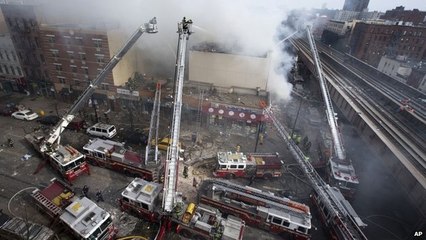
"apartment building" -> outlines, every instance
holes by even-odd
[[[414,61],[420,61],[426,59],[426,27],[403,25],[398,25],[394,23],[380,22],[356,22],[352,32],[350,42],[351,54],[375,67],[377,67],[382,56],[403,56]]]
[[[0,89],[6,92],[19,91],[23,92],[27,88],[22,69],[18,58],[11,38],[9,34],[0,34]]]

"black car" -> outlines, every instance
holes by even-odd
[[[140,145],[146,146],[147,145],[148,135],[146,134],[142,131],[138,129],[136,129],[132,131],[130,130],[121,131],[121,140],[127,144],[137,145],[141,146]]]
[[[52,115],[47,115],[49,116],[42,117],[38,119],[37,118],[37,122],[38,122],[45,125],[54,125],[58,123],[60,119],[58,116]]]
[[[12,107],[4,107],[0,109],[0,115],[5,116],[11,116],[12,113],[18,110],[16,109],[18,108]]]

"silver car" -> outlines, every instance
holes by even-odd
[[[31,121],[29,120],[33,120],[39,117],[39,115],[38,114],[33,112],[30,110],[23,110],[21,111],[13,112],[11,116],[17,119]]]

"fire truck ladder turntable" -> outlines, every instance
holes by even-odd
[[[345,240],[354,239],[368,239],[362,232],[357,223],[353,218],[350,213],[331,192],[327,190],[330,186],[326,184],[310,163],[306,158],[301,150],[290,137],[290,135],[283,125],[278,121],[269,107],[264,110],[266,114],[272,121],[290,151],[301,167],[315,191],[322,200],[329,213],[341,223],[339,227],[345,235]]]
[[[155,147],[154,152],[155,150],[154,160],[157,165],[158,161],[158,133],[159,127],[161,100],[161,84],[157,82],[155,95],[151,117],[150,126],[147,145],[146,147],[145,158],[145,165],[149,164],[148,163],[148,159],[151,148],[152,135],[153,135],[155,130]]]
[[[41,152],[51,151],[53,146],[56,142],[59,146],[60,139],[60,135],[68,125],[74,118],[77,111],[86,103],[97,87],[106,77],[109,73],[117,64],[133,45],[144,32],[151,33],[157,33],[157,22],[155,17],[143,25],[141,25],[120,50],[110,60],[95,79],[89,85],[74,103],[58,124],[55,126],[49,134],[49,137],[41,144],[40,149]]]
[[[171,143],[168,149],[165,171],[164,193],[162,205],[164,213],[170,213],[174,207],[177,187],[177,182],[179,154],[179,141],[181,117],[182,97],[185,64],[185,60],[187,45],[187,41],[191,33],[192,21],[183,18],[182,22],[178,23],[178,32],[179,36],[178,41],[178,47],[176,64],[175,85],[174,108],[171,129]]]

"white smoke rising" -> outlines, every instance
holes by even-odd
[[[269,75],[270,79],[268,83],[269,90],[274,91],[282,98],[286,99],[290,96],[291,85],[287,83],[286,74],[292,66],[293,58],[280,49],[289,42],[281,43],[280,47],[276,46],[277,42],[294,32],[294,28],[282,27],[280,23],[288,17],[291,9],[302,6],[307,3],[302,2],[271,0],[260,1],[256,0],[218,0],[214,1],[204,0],[193,1],[189,0],[128,0],[124,1],[102,0],[75,0],[71,1],[65,0],[46,0],[46,4],[41,6],[47,19],[61,19],[62,23],[75,22],[86,23],[91,22],[98,23],[103,21],[108,22],[118,22],[121,28],[130,34],[139,26],[155,16],[157,17],[159,33],[152,36],[143,36],[138,42],[137,46],[141,48],[144,60],[147,66],[144,70],[146,74],[165,78],[173,76],[177,41],[177,24],[184,16],[193,20],[195,33],[191,35],[190,44],[195,44],[205,41],[221,43],[228,48],[237,46],[245,53],[253,55],[261,55],[272,51],[271,70]],[[303,20],[299,19],[299,24],[303,24]]]

